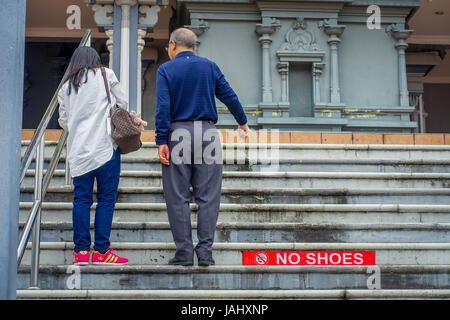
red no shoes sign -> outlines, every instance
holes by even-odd
[[[243,265],[375,265],[375,251],[243,251]]]

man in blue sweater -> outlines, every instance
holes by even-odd
[[[180,28],[172,32],[167,50],[171,60],[160,66],[157,73],[156,89],[157,93],[157,102],[155,122],[156,128],[156,142],[162,167],[163,186],[169,221],[176,246],[175,257],[168,263],[174,265],[193,265],[195,251],[200,266],[208,266],[214,264],[212,256],[212,247],[220,205],[222,178],[222,151],[218,132],[214,125],[218,119],[215,101],[215,97],[225,104],[236,120],[241,130],[248,132],[247,118],[237,96],[226,80],[218,66],[210,60],[195,55],[196,36],[190,29]],[[197,217],[197,229],[198,245],[193,249],[189,202],[191,197],[189,187],[192,186],[195,200],[198,206]]]

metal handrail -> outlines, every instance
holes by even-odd
[[[43,174],[44,152],[45,144],[45,138],[44,134],[50,120],[59,104],[57,97],[58,92],[64,83],[68,74],[68,68],[65,73],[53,96],[49,105],[35,132],[33,137],[26,151],[21,164],[20,181],[21,184],[31,163],[33,156],[36,155],[35,180],[34,201],[21,235],[17,251],[17,267],[20,266],[30,236],[33,230],[32,248],[30,288],[38,288],[39,259],[41,211],[43,199],[46,193],[56,167],[59,161],[69,133],[64,129],[47,169],[44,177]],[[90,46],[92,31],[88,29],[85,33],[78,47],[85,46]],[[66,156],[66,184],[68,184],[70,177],[68,173],[67,158]]]

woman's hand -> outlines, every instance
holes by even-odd
[[[135,113],[135,111],[131,111],[130,114],[132,118],[134,123],[138,126],[141,131],[144,131],[144,126],[148,125],[147,124],[147,122],[142,120],[140,117],[141,115],[140,113],[138,114]]]

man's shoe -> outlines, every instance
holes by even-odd
[[[113,253],[112,254],[113,249],[110,249],[103,254],[97,251],[94,251],[92,259],[92,263],[96,265],[124,265],[128,263],[128,259],[126,258],[119,257],[119,256]]]
[[[199,258],[198,261],[198,265],[201,266],[206,266],[215,265],[215,262],[213,258],[212,257],[210,258]]]
[[[169,265],[176,265],[187,266],[191,266],[193,265],[193,261],[184,260],[180,260],[176,258],[172,258],[169,262]]]
[[[90,257],[90,252],[88,251],[80,251],[77,253],[78,252],[73,252],[74,257],[73,262],[74,265],[88,265]]]

